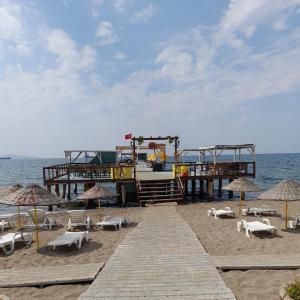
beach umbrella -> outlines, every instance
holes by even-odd
[[[241,214],[242,202],[245,192],[256,192],[260,191],[259,187],[256,185],[251,181],[245,178],[240,178],[233,181],[227,185],[222,188],[224,190],[229,190],[233,191],[240,192],[240,202],[239,215]]]
[[[101,184],[96,184],[96,185],[77,197],[77,199],[82,200],[86,200],[97,199],[98,203],[99,213],[99,218],[101,222],[101,208],[100,199],[116,196],[118,194],[116,193],[115,193],[111,190],[107,188],[100,185]]]
[[[39,238],[37,222],[37,213],[36,206],[42,206],[61,205],[66,203],[67,201],[53,194],[43,187],[36,184],[31,184],[27,186],[19,189],[16,192],[12,193],[2,200],[1,203],[10,205],[19,206],[34,206],[34,219],[36,235],[37,245],[37,249],[39,249]]]
[[[15,192],[19,189],[23,187],[22,185],[18,184],[14,184],[12,185],[11,185],[0,188],[0,203],[5,204],[5,199],[2,203],[2,200],[6,198],[6,197]],[[18,219],[18,225],[19,229],[21,227],[20,214],[19,206],[17,207]]]
[[[268,191],[264,192],[258,196],[258,199],[271,200],[280,201],[284,201],[285,203],[285,228],[287,231],[288,217],[288,202],[291,201],[296,201],[300,200],[300,183],[295,181],[289,180],[284,180],[279,183],[270,189]]]

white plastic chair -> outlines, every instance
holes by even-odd
[[[67,211],[69,218],[67,226],[68,230],[72,230],[75,227],[86,227],[86,230],[89,230],[92,223],[91,220],[92,219],[88,216],[87,215],[85,210],[70,210],[72,211]]]
[[[8,233],[0,237],[0,249],[1,247],[5,255],[9,255],[13,253],[14,251],[14,247],[16,242],[20,242],[21,241],[25,243],[26,245],[30,245],[32,241],[32,234],[27,232],[21,233],[23,232],[18,232],[14,233]]]
[[[44,210],[40,209],[36,209],[37,215],[37,226],[42,228],[46,228],[47,229],[52,230],[52,226],[57,225],[57,224],[56,220],[52,217],[47,216]],[[27,211],[30,217],[29,223],[25,226],[32,228],[36,226],[35,223],[35,214],[34,209],[32,209]]]

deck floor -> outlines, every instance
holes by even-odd
[[[0,269],[0,288],[4,287],[39,286],[68,283],[88,282],[92,282],[96,277],[100,271],[104,264],[102,263],[95,264],[69,265],[61,265],[45,267],[34,267],[18,269]]]
[[[169,205],[149,206],[145,211],[143,221],[132,231],[126,236],[87,291],[80,296],[79,300],[108,299],[148,299],[158,300],[197,299],[236,299],[231,291],[222,280],[216,269],[214,260],[206,252],[190,227],[176,212],[175,206]]]
[[[263,269],[300,269],[300,255],[296,254],[291,255],[290,253],[285,255],[251,255],[229,256],[216,256],[214,257],[216,268],[223,270],[240,270]]]

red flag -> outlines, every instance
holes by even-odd
[[[132,134],[130,132],[129,134],[125,134],[125,140],[130,140],[132,138]]]

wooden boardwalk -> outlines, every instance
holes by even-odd
[[[290,253],[285,255],[251,255],[229,256],[216,256],[214,257],[216,268],[223,270],[240,270],[263,269],[300,269],[300,255],[295,254],[291,255]]]
[[[92,282],[96,277],[102,268],[104,264],[102,263],[95,264],[71,265],[61,265],[45,267],[34,267],[18,269],[0,269],[0,288],[1,287],[40,286],[67,283],[88,282]]]
[[[207,254],[189,225],[177,214],[175,206],[151,206],[146,209],[143,221],[133,230],[122,241],[88,290],[80,296],[79,300],[110,299],[130,300],[134,299],[161,300],[167,299],[171,300],[184,299],[188,300],[207,299],[236,299],[231,291],[222,280],[215,267],[214,260]]]

